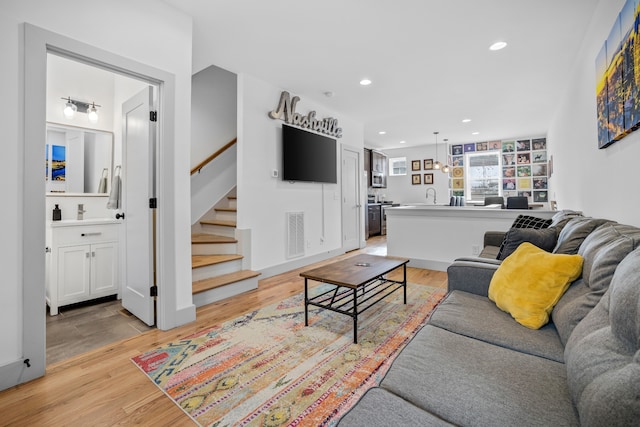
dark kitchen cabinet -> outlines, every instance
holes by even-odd
[[[368,237],[379,235],[381,234],[381,204],[369,204],[368,207]]]

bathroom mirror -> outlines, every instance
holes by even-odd
[[[107,194],[110,190],[113,169],[114,133],[86,128],[68,126],[51,123],[47,123],[45,166],[46,191],[50,193],[63,194]]]

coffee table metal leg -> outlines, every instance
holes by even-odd
[[[354,339],[354,344],[357,344],[357,335],[358,329],[357,331],[358,326],[357,321],[358,312],[357,303],[357,290],[355,287],[353,290],[353,317]]]
[[[404,297],[404,303],[406,306],[407,302],[407,279],[406,281],[407,275],[406,268],[406,264],[403,264],[403,279]]]
[[[304,288],[305,293],[304,297],[305,301],[305,326],[308,326],[308,280],[309,279],[305,278],[305,290]]]

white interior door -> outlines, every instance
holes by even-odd
[[[153,100],[153,87],[148,87],[123,104],[123,133],[122,206],[124,232],[123,281],[122,306],[149,325],[155,324],[154,307],[155,300],[151,295],[151,289],[154,284],[153,241],[153,211],[149,206],[150,198],[154,198],[154,129],[155,123],[150,120],[150,113]]]
[[[361,200],[360,199],[360,152],[343,147],[342,154],[342,213],[343,249],[346,251],[358,249],[360,245]]]

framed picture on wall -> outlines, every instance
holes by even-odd
[[[432,170],[433,168],[433,159],[424,159],[423,163],[423,169],[426,170]]]
[[[412,183],[413,185],[417,185],[421,184],[421,175],[419,174],[412,174]]]
[[[434,177],[433,173],[426,173],[428,174],[424,174],[424,184],[433,184],[434,180],[433,182]]]
[[[416,171],[421,170],[420,167],[420,161],[418,160],[413,160],[411,163],[412,167],[412,171]]]

